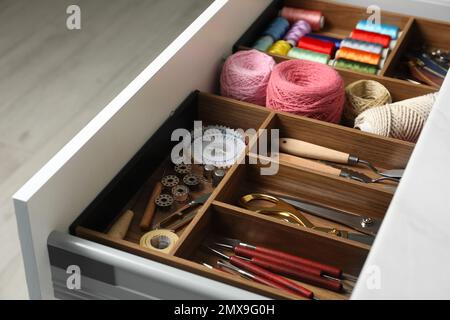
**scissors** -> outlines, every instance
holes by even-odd
[[[374,236],[365,234],[361,234],[351,233],[347,231],[334,228],[320,227],[313,224],[298,210],[290,204],[276,197],[270,195],[258,193],[244,195],[240,199],[241,206],[249,210],[266,215],[271,215],[283,220],[308,228],[337,236],[370,245],[374,242]],[[255,201],[262,201],[260,200],[273,204],[270,206],[259,206],[253,202]]]

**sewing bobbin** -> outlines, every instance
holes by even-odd
[[[184,185],[177,185],[172,188],[172,195],[175,201],[182,203],[187,201],[189,197],[189,193],[190,191],[188,187]]]
[[[184,175],[183,182],[184,184],[189,187],[190,190],[198,190],[200,186],[201,181],[199,177],[197,175],[193,174],[189,174],[185,176]]]
[[[162,229],[154,230],[144,234],[140,240],[140,246],[146,248],[158,251],[165,253],[169,253],[172,249],[179,238],[176,234],[168,230]]]
[[[155,203],[160,210],[167,211],[171,209],[174,200],[172,196],[168,194],[161,194],[155,199]]]
[[[173,187],[179,184],[180,180],[176,175],[167,175],[162,178],[161,183],[165,191],[171,190]]]
[[[175,164],[174,170],[179,177],[183,177],[185,175],[190,174],[192,170],[192,166],[188,164],[177,164],[176,166]]]

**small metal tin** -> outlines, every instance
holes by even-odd
[[[212,176],[215,169],[215,167],[214,165],[206,164],[208,165],[204,165],[203,170],[203,175],[205,179],[209,182],[212,180]]]
[[[217,187],[220,182],[221,182],[225,175],[225,171],[221,169],[218,169],[214,171],[212,179],[212,183],[213,187]]]

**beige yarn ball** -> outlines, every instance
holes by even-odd
[[[356,118],[354,127],[363,131],[372,133],[387,137],[390,137],[411,142],[416,142],[422,130],[439,93],[433,93],[422,96],[405,100],[391,104],[366,110]]]
[[[344,111],[344,117],[348,122],[353,122],[356,117],[363,112],[368,109],[384,105],[393,102],[390,93],[387,88],[377,81],[369,80],[359,80],[348,85],[345,90],[347,101]]]

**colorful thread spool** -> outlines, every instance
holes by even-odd
[[[221,72],[220,81],[222,95],[228,97],[243,101],[254,103],[265,107],[266,94],[266,90],[270,75],[275,64],[273,58],[262,52],[255,50],[245,50],[236,53],[227,58]]]
[[[288,112],[321,120],[336,123],[340,121],[345,100],[344,84],[343,80],[336,70],[326,65],[310,61],[293,59],[277,64],[274,68],[271,75],[267,89],[267,99],[266,106],[271,109]]]
[[[382,45],[375,43],[348,38],[342,40],[341,45],[342,48],[350,48],[373,53],[383,56],[381,57],[386,57],[388,53],[389,49],[384,49]]]
[[[311,27],[308,22],[307,22],[303,20],[298,20],[300,21],[295,22],[286,34],[284,38],[284,40],[288,42],[293,46],[295,46],[302,37],[307,34],[311,32]]]
[[[302,37],[304,38],[301,38],[297,46],[299,48],[317,52],[328,55],[331,57],[334,56],[335,47],[334,43],[317,39],[306,36]]]
[[[306,60],[312,61],[324,64],[328,64],[330,58],[328,55],[308,50],[302,49],[295,47],[288,52],[288,57]]]
[[[267,51],[268,53],[278,55],[286,56],[291,49],[291,45],[287,41],[281,40],[277,40]]]
[[[342,40],[340,39],[335,38],[322,35],[318,34],[310,33],[306,36],[317,39],[324,41],[333,42],[335,46],[336,49],[338,49],[342,46],[341,45]]]
[[[346,69],[358,72],[372,74],[377,74],[378,70],[379,69],[375,66],[358,62],[344,59],[338,59],[340,60],[335,60],[333,65],[338,68]]]
[[[360,20],[357,24],[356,29],[372,32],[390,36],[392,40],[396,40],[398,37],[399,31],[399,27],[395,26],[396,25],[380,24],[374,23],[370,21],[366,20]]]
[[[266,52],[274,42],[273,38],[270,36],[264,36],[260,38],[254,43],[253,48],[254,49]]]
[[[304,20],[309,23],[312,29],[313,30],[317,31],[323,28],[325,23],[325,18],[322,13],[322,12],[314,10],[308,10],[290,7],[284,7],[282,9],[280,15],[286,19],[291,23],[300,20]]]
[[[270,36],[272,37],[274,41],[281,39],[286,33],[289,28],[289,21],[282,17],[276,17],[271,23],[267,29],[263,32],[262,36]]]
[[[384,61],[380,55],[373,53],[359,50],[345,47],[343,48],[342,48],[336,52],[336,59],[344,59],[368,64],[377,66],[381,68],[383,67],[384,63]]]
[[[351,32],[350,38],[363,41],[380,44],[381,45],[385,48],[389,48],[392,40],[390,36],[371,32],[362,30],[361,30],[356,29]]]

